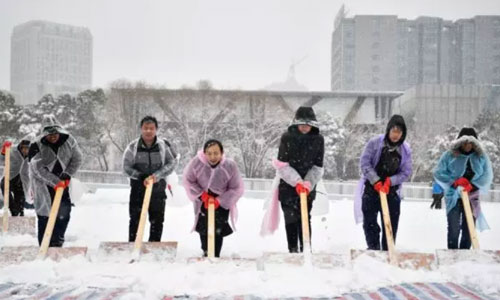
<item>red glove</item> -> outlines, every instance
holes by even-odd
[[[387,179],[384,183],[381,181],[376,182],[374,186],[374,188],[378,193],[382,192],[386,194],[390,193],[389,192],[389,187],[387,185]]]
[[[470,182],[466,178],[462,177],[458,179],[453,183],[453,185],[456,189],[458,186],[462,186],[465,191],[469,193],[471,192],[473,188]]]
[[[302,193],[306,193],[306,195],[309,195],[310,189],[309,191],[310,186],[310,182],[309,184],[306,184],[306,182],[302,183],[297,183],[295,187],[297,194],[300,195]]]
[[[213,197],[208,194],[208,192],[204,191],[200,197],[204,205],[205,209],[208,209],[209,204],[212,200],[214,204],[214,208],[217,209],[220,205],[220,204],[218,199]]]
[[[63,180],[61,181],[60,181],[56,184],[55,189],[58,190],[56,189],[60,188],[64,189],[69,186],[70,182],[70,180]]]
[[[391,182],[390,177],[387,177],[384,183],[384,187],[387,192],[385,193],[387,194],[389,193],[391,185]]]
[[[4,155],[5,155],[6,151],[6,148],[8,148],[12,146],[12,142],[8,141],[5,141],[2,146],[1,150],[1,154]]]

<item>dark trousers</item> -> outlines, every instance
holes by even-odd
[[[65,234],[68,224],[70,220],[71,206],[71,202],[69,194],[68,189],[65,189],[62,197],[60,207],[57,216],[54,228],[50,242],[49,247],[62,247],[65,240]],[[48,221],[48,217],[37,215],[38,223],[38,239],[39,245],[41,245],[45,231]],[[52,200],[55,194],[52,188],[48,187]]]
[[[233,233],[233,231],[229,224],[229,217],[230,211],[222,207],[218,207],[214,212],[215,230],[215,257],[219,257],[221,250],[223,242],[223,238]],[[200,235],[201,247],[203,251],[204,256],[207,256],[208,242],[207,243],[208,223],[208,212],[202,204],[198,216],[198,220],[195,229]]]
[[[448,241],[448,249],[470,249],[471,245],[471,239],[466,220],[466,218],[463,206],[462,199],[458,199],[457,204],[450,211],[447,215],[448,231],[447,237]],[[460,238],[460,245],[459,242],[459,236]]]
[[[302,220],[300,208],[300,200],[298,196],[292,201],[281,201],[281,207],[283,211],[285,222],[285,226],[287,238],[288,249],[290,253],[294,253],[303,252],[303,247]],[[310,237],[312,237],[311,219],[312,199],[308,199],[308,209],[309,231]]]
[[[378,223],[378,216],[380,211],[382,228],[384,223],[383,216],[381,212],[381,206],[379,193],[375,191],[371,185],[367,185],[363,194],[362,199],[363,225],[367,246],[369,250],[380,250],[382,244],[382,250],[387,251],[387,243],[385,229],[382,233],[382,242],[380,239],[380,234],[381,228]],[[395,189],[392,189],[387,196],[390,219],[392,227],[394,243],[396,241],[396,237],[400,213],[400,199]]]
[[[220,254],[223,242],[223,236],[215,234],[215,257],[220,257]],[[205,256],[206,258],[208,251],[208,236],[205,234],[199,233],[200,237],[201,245],[201,247],[203,251],[203,256]]]
[[[20,175],[18,175],[10,180],[9,189],[9,208],[12,216],[24,216],[24,211],[25,197],[22,183]],[[4,179],[3,177],[0,183],[2,196],[4,192]]]
[[[160,183],[164,182],[164,179],[159,182],[154,184],[153,190],[148,211],[150,224],[150,229],[149,242],[160,242],[163,230],[163,228],[166,196],[164,188],[161,192],[161,187],[156,185],[166,186]],[[135,241],[145,193],[145,188],[142,181],[131,180],[131,190],[129,206],[129,242]]]

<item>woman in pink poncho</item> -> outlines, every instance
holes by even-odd
[[[242,195],[244,190],[243,182],[236,163],[232,160],[225,157],[223,153],[223,147],[220,141],[214,140],[209,140],[204,144],[203,151],[199,151],[196,157],[193,158],[185,169],[183,176],[183,184],[189,198],[193,203],[195,216],[195,225],[193,229],[199,233],[201,242],[201,247],[205,256],[207,256],[207,224],[208,216],[207,212],[208,204],[210,198],[215,198],[215,256],[219,258],[224,237],[232,233],[237,216],[237,210],[236,203]],[[228,220],[231,214],[231,219],[232,227],[229,225]]]

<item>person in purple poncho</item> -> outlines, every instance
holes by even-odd
[[[381,212],[381,208],[379,192],[383,192],[387,194],[388,203],[394,238],[395,241],[398,226],[400,211],[400,191],[402,183],[408,180],[412,172],[412,168],[411,151],[409,146],[405,141],[407,130],[403,117],[399,115],[393,115],[387,125],[386,133],[375,137],[370,140],[366,146],[360,158],[360,166],[362,174],[355,201],[355,218],[357,223],[363,222],[363,227],[365,235],[367,246],[369,250],[387,250],[387,244],[384,230],[381,242],[380,235],[381,228],[377,221],[379,212]]]
[[[207,227],[208,215],[207,211],[209,199],[215,197],[215,256],[220,258],[220,254],[224,237],[230,235],[233,231],[237,217],[237,208],[236,204],[243,193],[244,187],[242,179],[236,163],[232,160],[225,157],[222,143],[220,141],[211,139],[205,143],[203,149],[198,152],[197,156],[192,159],[184,171],[183,178],[183,185],[189,198],[193,202],[195,217],[195,224],[193,229],[199,233],[204,257],[207,256]],[[232,227],[228,224],[229,216],[231,216]]]

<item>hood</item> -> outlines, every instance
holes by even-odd
[[[312,127],[311,132],[311,133],[315,134],[319,134],[319,124],[316,118],[315,112],[314,111],[312,107],[308,107],[302,106],[297,109],[297,110],[291,124],[290,123],[289,130],[291,132],[298,132],[298,130],[297,126],[300,125],[308,125]]]
[[[47,136],[47,135],[56,133],[63,134],[67,134],[69,133],[65,130],[64,130],[60,123],[58,122],[54,115],[45,115],[43,116],[42,125],[42,136]]]
[[[466,143],[472,143],[473,145],[473,149],[478,155],[482,155],[484,152],[482,145],[478,139],[476,132],[473,128],[463,127],[465,128],[462,128],[458,136],[457,135],[457,139],[450,144],[450,150],[454,152],[455,153],[460,153],[460,149],[463,144]]]
[[[384,137],[385,141],[392,145],[393,144],[389,139],[389,134],[390,130],[394,127],[398,127],[403,131],[401,139],[395,144],[398,146],[403,144],[406,138],[407,132],[407,128],[404,119],[401,115],[393,115],[389,121],[387,125],[386,132]]]

